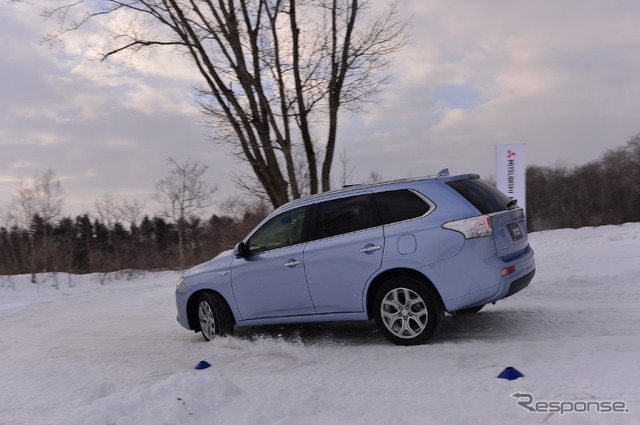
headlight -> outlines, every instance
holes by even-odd
[[[180,277],[176,285],[176,292],[179,293],[186,293],[188,290],[188,288],[183,277]]]

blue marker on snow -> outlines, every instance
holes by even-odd
[[[498,375],[498,379],[499,378],[510,380],[514,380],[521,377],[525,376],[519,371],[513,367],[507,367]]]
[[[194,368],[194,369],[199,370],[205,369],[211,367],[211,364],[206,361],[202,360],[204,361],[200,361]]]

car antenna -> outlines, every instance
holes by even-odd
[[[445,177],[451,175],[449,174],[449,170],[448,168],[444,168],[439,172],[437,177]]]

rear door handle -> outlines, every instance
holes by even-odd
[[[359,250],[359,252],[369,254],[381,249],[382,249],[382,246],[378,245],[370,245],[372,246],[367,246]]]
[[[290,260],[282,266],[287,267],[294,267],[302,263],[302,261]]]

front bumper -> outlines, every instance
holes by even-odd
[[[190,292],[176,291],[175,295],[177,311],[177,320],[181,326],[186,329],[191,330],[189,325],[188,312],[188,303]]]

